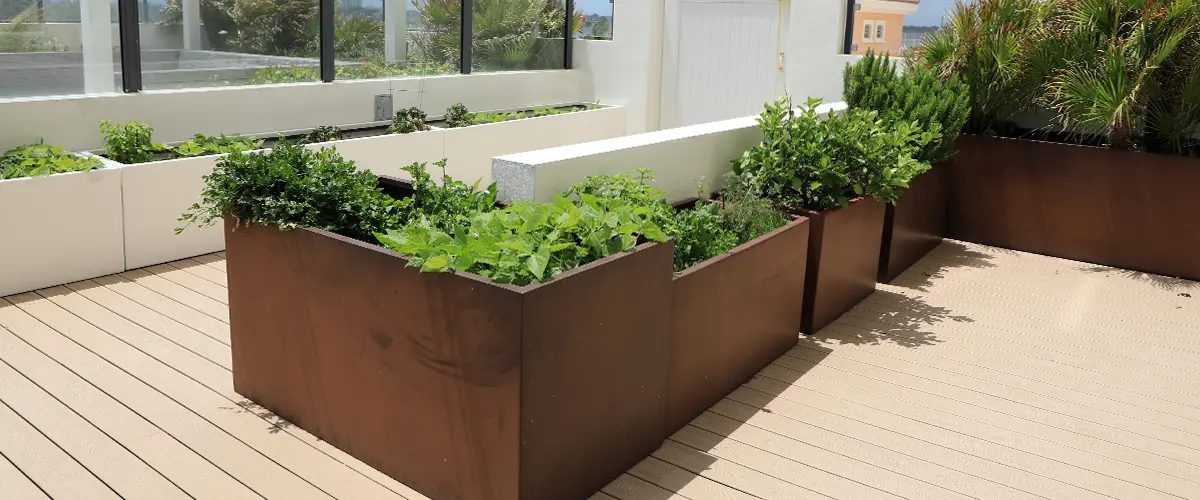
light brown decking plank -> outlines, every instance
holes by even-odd
[[[229,321],[229,312],[226,304],[206,296],[151,272],[139,269],[121,273],[120,276],[154,291],[190,308],[221,321],[227,325]]]
[[[194,257],[191,259],[200,262],[213,268],[219,271],[223,274],[227,274],[227,269],[224,258],[220,258],[213,254],[207,254]]]
[[[198,260],[192,259],[185,259],[183,260],[167,263],[167,265],[194,275],[219,286],[224,289],[227,289],[227,274],[213,267],[209,266]]]
[[[759,407],[745,404],[726,398],[708,410],[713,414],[743,423],[745,427],[755,427],[870,464],[887,469],[933,484],[959,492],[974,498],[996,500],[1035,500],[1041,497],[983,477],[967,463],[951,461],[944,462],[967,470],[958,470],[920,457],[923,450],[914,450],[920,443],[907,442],[900,446],[898,451],[850,435],[846,435],[780,414],[764,411]],[[884,439],[883,444],[900,442]]]
[[[732,440],[809,467],[821,470],[843,480],[831,485],[829,491],[850,491],[840,495],[850,498],[867,498],[876,494],[872,490],[856,493],[865,486],[881,491],[889,492],[904,498],[967,500],[970,496],[938,484],[924,481],[893,470],[824,449],[783,435],[714,413],[710,411],[698,416],[685,431],[694,434],[699,443],[717,436],[726,443]],[[826,491],[825,487],[818,485],[814,479],[824,475],[805,473],[795,477],[803,484],[831,496],[837,496]],[[695,428],[711,434],[700,434],[691,430]]]
[[[228,306],[228,291],[226,287],[212,282],[208,280],[169,264],[163,264],[144,268],[143,270],[177,284],[224,305]]]
[[[1075,462],[1090,462],[1095,460],[1080,453],[1067,462],[1045,456],[1055,450],[1051,443],[1010,433],[928,408],[906,404],[901,400],[862,390],[856,387],[828,379],[821,381],[821,387],[807,387],[816,377],[793,378],[795,372],[775,364],[762,371],[758,378],[748,384],[754,386],[771,387],[770,380],[787,387],[776,385],[772,389],[788,399],[808,398],[821,401],[825,404],[839,404],[851,407],[862,413],[877,415],[881,421],[886,418],[892,428],[923,435],[944,434],[938,437],[959,440],[988,457],[995,459],[1005,458],[1012,465],[1031,471],[1039,471],[1081,488],[1108,495],[1142,499],[1167,499],[1172,496],[1148,487],[1110,476],[1076,464]]]
[[[757,497],[718,482],[683,469],[654,457],[648,457],[628,471],[627,475],[650,484],[662,490],[667,491],[695,500],[752,500]],[[636,498],[647,498],[647,496],[636,497],[631,495],[624,495]]]
[[[202,333],[227,346],[230,346],[230,332],[229,325],[219,320],[187,306],[141,285],[116,275],[90,280],[104,286],[108,289],[162,315]]]
[[[589,500],[618,500],[602,492],[598,492],[587,499]]]
[[[1032,407],[1028,408],[1019,407],[1012,414],[1016,417],[1121,445],[1121,457],[1128,452],[1127,448],[1153,450],[1154,455],[1167,457],[1196,466],[1200,461],[1200,452],[1192,448],[1138,434],[1147,424],[1133,421],[1131,428],[1121,428],[1115,420],[1128,420],[1127,415],[1119,412],[1122,408],[1099,409],[1095,406],[1112,407],[1111,401],[1096,398],[1099,402],[1080,397],[1065,400],[1055,397],[1087,396],[1067,389],[1054,391],[1052,386],[1041,391],[1049,396],[999,384],[997,380],[1010,381],[995,374],[990,379],[974,378],[967,374],[944,371],[937,367],[922,365],[880,355],[870,350],[851,347],[839,347],[831,355],[801,347],[792,350],[788,355],[805,359],[810,364],[819,360],[823,367],[841,367],[848,370],[863,369],[862,375],[873,373],[874,379],[917,376],[933,381],[921,385],[944,384],[946,389],[962,388]],[[981,406],[1002,411],[1007,405],[1000,401],[985,401]],[[1161,420],[1152,417],[1168,415],[1145,410],[1146,421]],[[800,367],[781,358],[778,362],[794,369]],[[1200,467],[1185,476],[1200,477]],[[941,393],[942,387],[931,387],[929,391]],[[1174,419],[1187,427],[1188,419]],[[1073,438],[1067,441],[1075,441],[1074,434],[1061,436]],[[1096,404],[1088,408],[1087,403]]]
[[[132,451],[152,467],[185,490],[198,498],[248,499],[261,497],[140,415],[93,384],[97,381],[90,378],[86,380],[37,350],[3,327],[0,327],[0,358],[68,407]]]
[[[153,332],[227,370],[232,370],[230,346],[144,306],[93,281],[65,284],[70,290],[144,328]]]
[[[669,439],[652,455],[663,461],[764,499],[811,500],[826,500],[830,497],[779,479],[773,476],[739,464],[731,460],[722,459]]]
[[[137,353],[142,355],[137,365],[123,363],[127,370],[233,435],[301,478],[333,496],[344,498],[401,498],[397,493],[389,490],[287,433],[278,432],[273,426],[291,425],[276,418],[264,417],[253,411],[228,411],[246,400],[233,395],[231,373],[121,317],[63,288],[51,288],[38,293],[52,297],[50,304],[39,301],[30,302],[24,309],[61,333],[78,336],[92,342],[94,351],[104,356],[137,358]],[[123,342],[99,342],[104,332]],[[221,391],[222,386],[230,388],[228,392]]]
[[[42,322],[24,310],[31,307],[40,311],[52,304],[35,295],[27,294],[0,300],[0,324],[39,350],[52,357],[122,402],[261,495],[268,498],[330,498],[327,494],[274,463],[225,431],[132,374],[152,360],[141,353],[123,350],[105,357],[93,350],[97,342],[108,344],[119,342],[106,334],[91,332],[71,338]],[[213,412],[237,413],[237,408],[213,408]],[[21,308],[9,301],[16,301],[25,307]],[[78,333],[74,327],[65,333]],[[181,393],[175,397],[189,396]]]
[[[5,402],[0,402],[0,453],[15,465],[31,480],[56,500],[121,499],[110,488],[16,413]]]
[[[682,495],[677,491],[664,489],[634,476],[624,474],[611,482],[602,489],[601,494],[607,493],[606,497],[618,500],[702,500]]]
[[[231,371],[217,370],[203,363],[198,355],[165,341],[149,330],[89,301],[79,293],[59,294],[66,290],[55,287],[38,293],[51,298],[51,302],[152,357],[164,365],[172,368],[224,398],[227,407],[240,407],[249,402],[234,392]],[[333,470],[318,469],[313,477],[301,472],[301,478],[321,478],[335,485],[339,482],[374,481],[380,487],[370,486],[345,492],[353,496],[368,495],[381,498],[389,494],[402,495],[413,500],[423,498],[420,494],[300,429],[260,408],[249,406],[245,412],[259,417],[262,421],[258,425],[275,426],[272,432],[283,430],[283,434],[289,435],[311,446],[314,450],[300,450],[280,453],[285,458],[296,452],[301,458],[311,455],[320,460],[325,460],[320,453],[332,460],[329,465]],[[347,477],[346,471],[339,469],[335,465],[343,465],[363,475]],[[336,494],[345,486],[324,488]],[[225,429],[235,428],[223,422],[217,422]],[[248,439],[242,439],[257,448],[262,449]],[[391,492],[378,491],[384,487]]]
[[[1006,404],[1000,399],[995,410],[975,405],[967,399],[981,400],[987,396],[972,398],[969,391],[945,391],[949,386],[933,386],[933,390],[946,394],[936,394],[913,389],[913,378],[896,372],[890,382],[854,372],[844,371],[824,366],[812,367],[811,363],[785,356],[762,374],[772,377],[776,367],[805,370],[811,368],[795,385],[829,393],[836,387],[837,395],[858,401],[874,400],[894,403],[891,407],[904,407],[904,415],[952,428],[1008,446],[1138,484],[1185,496],[1190,492],[1200,492],[1200,484],[1187,479],[1198,477],[1195,466],[1150,453],[1141,449],[1119,446],[1109,442],[1042,424],[1035,420],[1017,417],[1003,411],[1017,413],[1022,409],[1019,405]],[[1062,426],[1084,423],[1067,421]]]
[[[138,499],[155,500],[184,499],[189,498],[183,491],[112,438],[25,378],[7,364],[0,362],[0,399],[35,428],[126,500]]]
[[[0,453],[0,498],[10,499],[39,500],[51,500],[44,492]]]

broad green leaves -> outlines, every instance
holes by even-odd
[[[25,177],[43,176],[61,173],[92,170],[101,166],[101,160],[94,158],[81,158],[63,150],[61,146],[55,145],[49,145],[40,142],[14,148],[0,155],[0,179],[11,179]]]

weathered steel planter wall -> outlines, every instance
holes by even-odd
[[[815,333],[836,319],[874,291],[878,272],[885,204],[872,198],[860,198],[845,207],[831,212],[807,212],[811,225],[808,251],[807,271],[801,331],[807,334]]]
[[[552,500],[585,499],[658,448],[663,441],[670,342],[672,244],[652,244],[581,267],[544,284],[525,287],[501,286],[467,273],[423,274],[391,251],[318,230],[281,231],[261,226],[234,228],[225,221],[234,382],[239,393],[433,499]]]
[[[960,136],[949,185],[948,236],[967,241],[1115,267],[1196,280],[1200,278],[1200,206],[1192,186],[1200,185],[1200,159],[1143,153],[1055,143],[976,136]]]
[[[889,283],[940,244],[946,232],[946,208],[947,204],[946,181],[951,160],[936,165],[929,171],[915,178],[896,204],[887,204],[886,209],[880,255],[878,282]]]
[[[681,428],[795,345],[799,337],[805,282],[806,258],[809,236],[809,220],[800,218],[782,227],[744,244],[723,255],[693,266],[675,277],[672,291],[670,380],[667,395],[666,433],[670,434]]]

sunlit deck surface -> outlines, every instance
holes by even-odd
[[[948,240],[908,272],[815,336],[801,339],[795,348],[672,437],[662,448],[592,497],[605,500],[732,499],[981,499],[1200,499],[1200,284]],[[423,496],[245,400],[233,392],[224,257],[220,253],[0,299],[0,499],[202,498],[206,499],[263,498],[419,499]]]

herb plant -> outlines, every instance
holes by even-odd
[[[178,157],[191,157],[249,151],[262,148],[263,140],[238,135],[228,136],[223,134],[219,137],[206,136],[202,134],[196,134],[193,138],[174,148],[163,148],[164,151],[169,151]]]
[[[269,152],[235,152],[219,160],[211,174],[204,177],[206,184],[201,194],[201,202],[194,204],[179,220],[185,224],[177,232],[193,224],[203,227],[212,225],[224,215],[232,216],[238,224],[262,224],[288,230],[303,226],[320,228],[362,240],[373,240],[372,234],[400,226],[402,209],[394,200],[381,192],[375,175],[358,169],[332,149],[313,151],[300,145],[281,141]]]
[[[559,195],[553,204],[541,204],[524,201],[500,210],[480,213],[471,218],[469,225],[456,227],[453,232],[443,231],[425,224],[410,224],[403,229],[375,235],[384,246],[409,256],[409,265],[426,272],[465,271],[481,275],[497,282],[524,285],[544,281],[565,271],[610,255],[633,249],[640,238],[664,242],[667,236],[647,217],[649,210],[621,199],[601,198],[583,193],[577,203]]]
[[[725,253],[739,244],[738,235],[727,227],[719,204],[700,200],[693,209],[686,209],[676,212],[673,226],[669,236],[675,239],[674,260],[674,271],[680,272],[696,264]]]
[[[930,69],[916,65],[902,73],[898,72],[896,63],[890,61],[886,54],[881,55],[868,50],[867,54],[855,64],[847,65],[844,71],[843,99],[850,108],[860,108],[877,111],[886,121],[928,124],[928,130],[941,132],[941,137],[928,143],[916,157],[930,164],[948,159],[954,153],[954,141],[969,117],[970,107],[966,85],[958,75],[952,75],[943,81]]]
[[[453,232],[455,227],[467,224],[474,215],[495,209],[496,183],[491,184],[485,191],[478,191],[479,181],[472,185],[468,185],[447,175],[445,169],[447,161],[441,160],[434,164],[442,169],[442,183],[438,186],[427,171],[427,163],[415,163],[402,169],[412,176],[413,195],[397,201],[403,220],[417,220],[423,216],[427,219],[426,224],[441,231]]]
[[[766,105],[758,120],[764,136],[763,141],[734,162],[734,170],[750,187],[755,194],[767,197],[793,211],[807,210],[826,211],[845,207],[854,198],[868,195],[886,202],[894,202],[908,185],[909,179],[928,170],[931,165],[914,158],[925,146],[941,135],[935,131],[923,131],[917,123],[885,122],[874,110],[854,109],[822,119],[815,111],[821,99],[810,99],[799,113],[795,112],[790,97],[784,96],[774,103]]]
[[[329,125],[323,125],[315,128],[303,137],[301,144],[316,144],[346,139],[346,133],[338,127]]]
[[[747,242],[783,226],[789,222],[790,218],[776,207],[770,200],[755,195],[750,186],[730,172],[727,177],[719,201],[723,227],[737,235],[738,245]]]
[[[389,127],[388,132],[394,134],[404,134],[430,130],[430,128],[426,123],[427,113],[415,107],[411,107],[406,109],[402,109],[396,112]]]
[[[49,145],[40,142],[14,148],[0,155],[0,179],[10,179],[50,175],[54,174],[90,170],[98,168],[103,164],[96,158],[82,158],[65,151],[60,145]]]
[[[462,103],[457,103],[446,110],[445,118],[445,123],[448,128],[455,128],[466,127],[475,124],[473,115],[469,111]]]
[[[162,144],[153,142],[152,138],[153,130],[150,126],[137,122],[130,122],[122,124],[106,120],[101,122],[100,127],[105,147],[105,156],[115,161],[126,164],[133,164],[151,161],[155,154],[165,152],[170,149]]]

